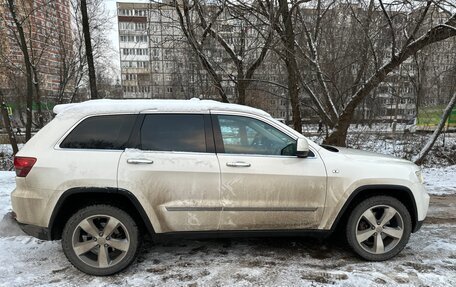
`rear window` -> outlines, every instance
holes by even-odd
[[[141,129],[141,147],[143,150],[164,151],[199,152],[206,152],[206,145],[203,115],[191,114],[155,114],[146,116]]]
[[[107,116],[96,116],[85,119],[75,127],[59,146],[62,148],[89,149],[109,149],[120,150],[125,149],[133,127],[137,115],[109,115]]]

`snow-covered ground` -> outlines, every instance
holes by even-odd
[[[15,186],[15,172],[13,171],[0,171],[0,216],[6,215],[5,214],[9,211],[11,211],[10,193],[11,193]]]
[[[456,165],[452,165],[454,166],[450,166],[442,168],[423,168],[423,175],[425,182],[426,187],[430,193],[435,195],[456,194]]]
[[[417,155],[428,140],[431,135],[430,133],[399,133],[391,134],[379,132],[379,133],[367,129],[366,132],[361,131],[349,133],[347,137],[347,147],[385,154],[410,160]],[[441,134],[436,141],[431,151],[426,158],[423,166],[430,167],[436,167],[447,166],[456,164],[456,133],[449,133],[447,134]],[[310,139],[319,144],[323,142],[324,138],[324,134],[310,136]]]
[[[59,241],[51,242],[43,241],[24,235],[6,214],[11,208],[9,195],[14,188],[14,172],[0,172],[0,215],[3,219],[0,223],[0,286],[79,286],[83,285],[96,286],[218,286],[311,286],[331,285],[346,286],[456,286],[456,166],[449,167],[425,169],[424,173],[428,190],[432,194],[446,194],[442,196],[433,196],[427,222],[419,232],[412,235],[409,243],[403,252],[393,259],[385,262],[366,262],[359,259],[343,244],[336,238],[321,240],[309,238],[227,239],[211,240],[176,240],[155,245],[148,241],[144,245],[138,260],[124,272],[114,276],[101,278],[86,275],[78,271],[68,262],[63,253]]]
[[[313,286],[328,285],[353,286],[456,286],[456,280],[456,224],[444,224],[442,225],[425,225],[421,231],[413,235],[406,249],[394,259],[384,262],[371,263],[363,261],[354,256],[346,247],[337,243],[334,239],[324,241],[296,238],[215,240],[197,241],[182,240],[154,245],[147,243],[137,262],[124,272],[115,276],[100,278],[86,275],[73,268],[63,255],[59,242],[45,242],[25,236],[16,236],[0,238],[1,251],[0,259],[4,264],[0,265],[1,286],[86,286],[218,286]]]

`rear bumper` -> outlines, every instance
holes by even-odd
[[[37,238],[43,240],[51,240],[51,238],[50,233],[48,228],[38,226],[27,224],[23,224],[19,222],[17,222],[20,227],[25,233],[29,235]]]
[[[16,183],[16,187],[11,194],[11,201],[12,209],[16,214],[18,223],[29,224],[39,226],[47,226],[49,221],[49,215],[52,210],[52,206],[49,200],[50,194],[43,190],[39,190],[28,188],[22,178],[17,178]]]

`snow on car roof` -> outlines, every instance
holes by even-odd
[[[86,115],[91,115],[113,113],[138,113],[146,111],[179,112],[207,112],[210,110],[231,111],[244,112],[262,116],[271,117],[270,115],[262,110],[243,105],[223,103],[211,100],[202,100],[195,98],[188,100],[175,100],[141,99],[115,100],[102,99],[100,100],[90,100],[85,102],[79,103],[56,105],[53,110],[58,117],[68,117]]]

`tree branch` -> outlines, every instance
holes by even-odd
[[[395,30],[394,30],[392,21],[384,6],[383,1],[384,0],[379,0],[380,5],[383,13],[385,17],[387,20],[389,26],[392,39],[391,57],[394,58],[396,54],[396,39]]]

